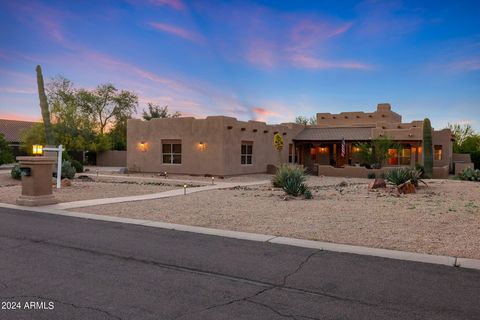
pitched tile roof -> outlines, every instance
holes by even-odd
[[[4,134],[5,138],[8,142],[20,142],[20,138],[22,130],[27,129],[33,126],[36,122],[14,120],[0,119],[0,133]]]
[[[330,127],[328,128],[306,128],[296,136],[295,136],[294,140],[319,141],[335,141],[342,140],[343,137],[346,140],[371,140],[372,128],[370,127]]]

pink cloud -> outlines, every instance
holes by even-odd
[[[183,28],[182,28],[168,24],[162,23],[152,22],[148,24],[155,29],[161,31],[189,40],[194,42],[198,42],[202,39],[198,35]]]
[[[357,62],[345,61],[341,61],[325,60],[307,56],[301,55],[296,55],[292,57],[293,63],[297,66],[302,68],[315,69],[336,69],[334,68],[349,69],[363,70],[372,69],[369,65]]]
[[[38,91],[35,90],[37,89],[14,88],[16,87],[0,87],[0,92],[5,93],[10,93],[29,94],[34,94]]]
[[[269,68],[273,68],[276,64],[278,60],[274,44],[269,42],[258,39],[258,40],[253,41],[247,49],[246,56],[247,61],[253,64],[260,65]]]
[[[186,9],[186,7],[183,1],[179,0],[149,0],[150,3],[154,5],[164,6],[168,6],[176,10],[182,10]]]
[[[449,69],[455,71],[475,71],[480,70],[480,58],[476,58],[467,59],[450,63],[448,66]]]

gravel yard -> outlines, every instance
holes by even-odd
[[[164,184],[160,182],[144,182],[118,181],[106,179],[102,179],[96,182],[90,181],[83,181],[75,179],[70,187],[63,187],[60,189],[53,188],[54,196],[61,202],[65,202],[103,198],[118,197],[134,195],[139,195],[157,193],[179,188],[181,187],[173,184]],[[19,182],[11,178],[7,179],[0,174],[0,202],[14,204],[16,200],[21,193],[21,187]]]
[[[367,186],[369,180],[326,177],[309,177],[308,182],[312,189],[314,196],[314,200],[309,200],[285,198],[283,191],[264,185],[195,193],[185,196],[136,202],[73,209],[77,211],[145,219],[199,226],[293,237],[349,244],[453,256],[480,258],[480,183],[448,180],[428,180],[429,187],[423,187],[415,194],[404,195],[397,197],[387,195],[383,192],[369,192]],[[348,186],[338,186],[343,180]],[[270,177],[262,174],[262,179]]]

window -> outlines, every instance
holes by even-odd
[[[165,164],[181,164],[182,152],[182,148],[181,141],[169,141],[165,140],[163,141],[162,142],[162,162]]]
[[[411,159],[411,149],[409,148],[402,148],[400,151],[399,156],[399,160],[400,160],[399,164],[402,165],[410,165]]]
[[[289,163],[293,163],[294,157],[294,151],[293,144],[289,144],[288,160]]]
[[[398,163],[398,158],[397,149],[396,149],[390,148],[392,149],[388,149],[388,165],[397,165]]]
[[[250,165],[252,164],[253,146],[253,142],[250,142],[242,141],[241,146],[241,164],[244,165]]]
[[[311,147],[310,150],[311,160],[316,161],[317,155],[317,148],[315,147]]]
[[[434,160],[442,160],[442,145],[435,145],[434,148]]]

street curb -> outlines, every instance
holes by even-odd
[[[0,203],[0,207],[33,212],[38,212],[94,220],[123,223],[158,228],[224,237],[228,238],[269,243],[336,252],[364,255],[400,260],[450,266],[455,267],[480,270],[480,260],[476,259],[453,257],[409,252],[394,250],[375,248],[316,241],[260,234],[192,226],[148,220],[127,218],[111,216],[69,211],[38,207],[29,207]]]

